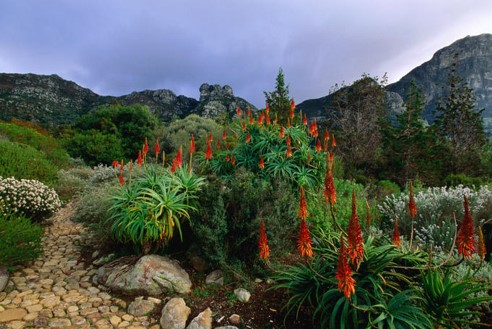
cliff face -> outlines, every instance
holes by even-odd
[[[403,103],[409,83],[414,80],[422,90],[426,103],[425,110],[423,114],[424,118],[430,122],[434,121],[434,113],[438,100],[443,94],[443,88],[447,83],[449,74],[457,54],[456,71],[457,75],[466,81],[473,90],[476,98],[477,109],[485,109],[483,116],[487,131],[492,131],[492,34],[483,34],[478,36],[468,37],[459,40],[435,53],[432,59],[414,69],[397,82],[387,86],[387,94],[388,108],[393,112],[401,111]],[[306,100],[297,106],[309,116],[323,119],[330,115],[329,108],[334,95],[332,94],[316,99]]]
[[[63,124],[70,124],[75,122],[77,118],[97,106],[117,102],[126,105],[138,103],[145,105],[161,120],[168,121],[175,117],[183,118],[190,114],[195,113],[205,116],[214,118],[224,115],[232,116],[238,106],[255,108],[253,105],[241,98],[234,96],[232,88],[228,86],[224,86],[203,84],[200,88],[200,100],[176,94],[170,90],[145,90],[118,97],[108,96],[101,96],[70,81],[65,80],[55,75],[15,74],[0,73],[0,120],[9,120],[14,117],[19,119],[31,121],[52,126]]]

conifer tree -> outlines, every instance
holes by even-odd
[[[277,116],[280,124],[286,124],[290,111],[290,106],[291,102],[289,94],[289,87],[285,83],[284,74],[282,68],[280,68],[276,78],[275,90],[271,92],[264,92],[265,98],[270,110],[273,114],[273,117]]]

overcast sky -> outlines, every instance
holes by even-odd
[[[336,83],[349,83],[357,79],[364,73],[380,77],[387,72],[390,83],[396,81],[415,67],[430,59],[434,52],[465,36],[492,32],[492,1],[487,0],[214,0],[0,0],[0,72],[50,74],[56,74],[103,95],[117,96],[147,89],[169,89],[177,93],[199,99],[199,87],[202,83],[230,85],[236,95],[244,98],[259,107],[264,105],[263,91],[272,91],[279,68],[283,68],[291,96],[299,103],[303,100],[325,96]]]

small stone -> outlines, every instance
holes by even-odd
[[[157,304],[153,303],[152,301],[139,299],[137,298],[136,300],[131,303],[128,307],[128,313],[135,316],[142,316],[147,315],[155,311],[157,307]]]
[[[122,321],[118,326],[118,328],[125,328],[129,326],[130,324],[130,322],[126,321]]]
[[[224,280],[223,275],[221,270],[216,270],[207,275],[205,282],[207,284],[215,284],[221,286],[225,285],[224,284]]]
[[[241,319],[240,315],[236,314],[232,314],[229,318],[229,322],[234,325],[239,325],[241,323]]]
[[[49,321],[49,327],[58,327],[62,328],[71,326],[72,324],[70,320],[65,318],[54,318]]]
[[[191,310],[185,303],[184,298],[173,298],[167,302],[161,312],[160,324],[163,329],[184,329]]]
[[[67,309],[68,312],[71,313],[77,312],[79,309],[79,307],[74,305],[70,306]]]
[[[48,318],[44,317],[40,316],[42,317],[37,317],[34,321],[34,325],[37,327],[46,327],[48,324]]]
[[[39,316],[39,313],[37,312],[32,312],[34,313],[29,313],[22,319],[25,321],[31,321],[35,319]]]
[[[251,296],[251,293],[245,289],[243,288],[239,288],[234,290],[234,293],[237,297],[240,302],[247,303],[249,300]]]
[[[86,319],[80,316],[75,316],[71,318],[71,321],[73,325],[75,325],[79,326],[85,324],[87,322]]]
[[[13,321],[9,323],[9,328],[12,329],[21,329],[25,327],[26,323],[27,322],[21,321]]]
[[[160,305],[162,302],[162,300],[157,298],[151,297],[149,297],[146,299],[158,305]]]
[[[59,304],[60,304],[60,296],[52,296],[54,297],[49,297],[41,301],[41,303],[44,307],[49,308],[51,308]]]
[[[202,312],[190,322],[190,324],[185,328],[188,329],[211,329],[212,325],[212,313],[210,308],[208,308]]]
[[[122,319],[126,321],[132,321],[134,318],[132,315],[126,314],[122,316]]]
[[[27,306],[26,308],[29,313],[32,313],[41,311],[43,308],[43,306],[39,304],[35,304],[37,305]]]
[[[10,308],[12,309],[7,309],[1,313],[0,314],[0,322],[6,322],[16,320],[21,320],[27,315],[27,311],[25,309],[21,308]]]
[[[217,327],[214,329],[238,329],[238,327],[229,325],[224,326]]]
[[[110,323],[114,326],[118,326],[122,321],[121,318],[115,315],[114,315],[109,319]]]

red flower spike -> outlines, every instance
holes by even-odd
[[[304,220],[309,216],[308,210],[307,207],[307,203],[304,190],[302,186],[300,186],[300,200],[298,213],[298,217]]]
[[[352,272],[348,264],[347,260],[347,256],[343,238],[343,234],[340,237],[340,246],[338,264],[336,273],[336,277],[338,284],[338,290],[344,294],[347,299],[350,299],[351,295],[355,293],[356,282],[352,277]]]
[[[270,250],[269,248],[266,234],[265,229],[264,221],[262,220],[261,219],[260,226],[260,233],[258,245],[259,245],[259,255],[260,259],[262,259],[267,260],[270,254]]]
[[[245,143],[250,143],[251,139],[251,135],[249,131],[248,132],[246,136]]]
[[[211,160],[212,158],[212,150],[211,145],[209,140],[207,143],[207,147],[205,155],[205,159],[207,160]]]
[[[397,217],[395,217],[394,222],[394,228],[392,238],[391,240],[393,244],[399,247],[401,246],[401,240],[398,225],[398,221]]]
[[[254,120],[253,116],[250,116],[249,119],[249,121],[251,125],[254,124]]]
[[[333,172],[332,171],[334,160],[333,153],[330,152],[330,153],[327,157],[326,173],[324,181],[325,188],[324,190],[325,202],[329,202],[332,207],[336,202],[336,190],[334,184]]]
[[[304,116],[304,117],[302,121],[303,125],[306,126],[308,125],[307,117],[305,113]]]
[[[143,165],[143,161],[142,152],[143,151],[139,150],[138,155],[137,161],[136,161],[138,166],[141,167]]]
[[[266,116],[266,124],[269,125],[271,124],[271,120],[269,115],[267,111]]]
[[[236,160],[234,156],[231,156],[231,163],[234,167],[236,163]]]
[[[210,133],[208,139],[209,142],[212,142],[213,141],[213,137],[212,133]]]
[[[133,170],[133,160],[130,160],[129,171],[132,172]]]
[[[227,161],[225,162],[230,162],[230,156],[231,155],[227,154],[225,160]]]
[[[322,148],[321,143],[319,139],[317,139],[316,148],[316,152],[321,152]]]
[[[295,114],[294,115],[295,107],[296,107],[294,99],[292,99],[291,102],[290,109],[290,113],[289,117],[292,119],[294,118]]]
[[[113,168],[117,168],[119,165],[119,161],[115,160],[112,162],[112,164]]]
[[[290,136],[287,136],[286,141],[286,143],[289,147],[291,144],[291,140]]]
[[[143,148],[143,156],[145,157],[149,150],[148,140],[149,139],[145,138],[145,142]]]
[[[219,139],[217,142],[217,149],[219,149],[220,151],[221,147],[221,143]]]
[[[327,129],[328,128],[325,128],[324,141],[326,143],[328,142],[330,138],[329,133]]]
[[[348,244],[347,248],[348,250],[348,255],[350,259],[351,263],[358,267],[363,258],[364,251],[362,234],[358,218],[356,206],[356,195],[354,190],[352,196],[352,213],[351,217],[349,221],[348,234],[347,240]]]
[[[461,227],[457,237],[457,242],[458,254],[463,255],[464,258],[470,258],[475,250],[475,241],[473,221],[469,208],[468,200],[466,196],[464,196],[464,204],[465,212]]]
[[[119,182],[120,186],[123,186],[124,184],[123,170],[120,170],[119,178]]]
[[[246,132],[244,131],[246,131],[246,126],[245,122],[242,122],[242,131]]]
[[[172,163],[171,172],[174,173],[176,169],[182,166],[182,157],[181,148],[179,148],[175,157],[175,158]]]
[[[310,237],[310,234],[308,229],[307,224],[305,219],[301,219],[300,226],[299,236],[298,241],[298,249],[302,257],[307,257],[311,258],[313,256],[312,245],[312,241]]]
[[[482,229],[479,225],[478,230],[478,239],[477,252],[481,260],[484,261],[486,256],[486,252],[487,252],[484,240],[483,231],[482,233]]]
[[[332,139],[331,144],[332,148],[337,146],[337,144],[334,134],[332,134]]]
[[[247,109],[246,113],[248,117],[251,117],[251,111],[249,107],[247,107]]]
[[[158,140],[156,140],[154,147],[154,153],[156,154],[156,158],[160,152],[160,146]]]
[[[190,142],[190,146],[189,153],[192,154],[194,153],[196,148],[195,147],[195,142],[194,135],[192,134]]]
[[[242,112],[241,108],[242,107],[238,106],[237,111],[237,115],[240,116],[241,116]]]
[[[260,169],[264,169],[265,165],[264,160],[261,155],[260,158],[259,163],[258,165]]]
[[[410,217],[414,219],[417,214],[417,210],[416,203],[414,195],[413,185],[414,184],[410,183],[409,200],[408,206],[409,212]]]
[[[286,156],[287,158],[292,157],[293,154],[292,151],[291,145],[287,145]]]
[[[281,125],[279,134],[280,138],[284,138],[285,136],[285,131],[283,125],[282,127]]]
[[[290,128],[291,127],[291,123],[289,118],[287,122],[287,127]]]
[[[225,140],[226,140],[227,136],[226,130],[224,128],[222,135],[222,139]]]

